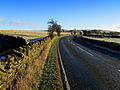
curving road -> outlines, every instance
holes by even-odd
[[[74,36],[67,36],[69,37],[64,37],[60,39],[59,44],[59,48],[61,56],[66,73],[71,90],[120,90],[120,62],[119,58],[112,57],[109,55],[103,53],[96,50],[94,50],[86,46],[84,46],[83,42],[80,42],[79,40],[79,45],[77,42],[73,41]]]

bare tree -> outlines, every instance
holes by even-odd
[[[50,24],[48,27],[48,33],[50,38],[52,39],[53,37],[53,33],[52,26]]]
[[[62,35],[61,34],[61,25],[57,25],[56,29],[57,35],[58,36]]]
[[[57,21],[54,21],[53,19],[49,19],[51,20],[47,23],[49,24],[48,29],[49,35],[51,38],[52,39],[54,31],[55,32],[57,32],[57,36],[60,36],[61,30],[61,25],[57,24]]]

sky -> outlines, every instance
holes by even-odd
[[[99,29],[108,30],[119,31],[120,33],[120,0],[0,0],[0,30],[24,30],[43,30],[48,28],[48,24],[47,23],[51,18],[55,20],[57,20],[58,24],[59,24],[65,29]]]

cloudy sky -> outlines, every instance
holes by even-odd
[[[80,29],[104,29],[109,30],[120,31],[120,0],[0,0],[0,29],[3,30],[7,29],[26,30],[38,30],[47,29],[47,24],[48,20],[52,18],[58,21],[58,23],[62,25],[63,28],[68,29],[75,29],[73,28]]]

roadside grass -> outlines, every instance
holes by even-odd
[[[98,40],[110,42],[120,43],[120,38],[108,38],[102,37],[104,38],[98,38],[86,36],[83,36],[86,38]]]
[[[41,77],[40,82],[38,89],[39,90],[63,90],[63,85],[60,72],[60,68],[58,60],[57,50],[58,46],[57,48],[58,38],[59,40],[58,36],[53,42],[48,56],[47,59],[44,69],[44,71],[42,75],[42,79]]]

